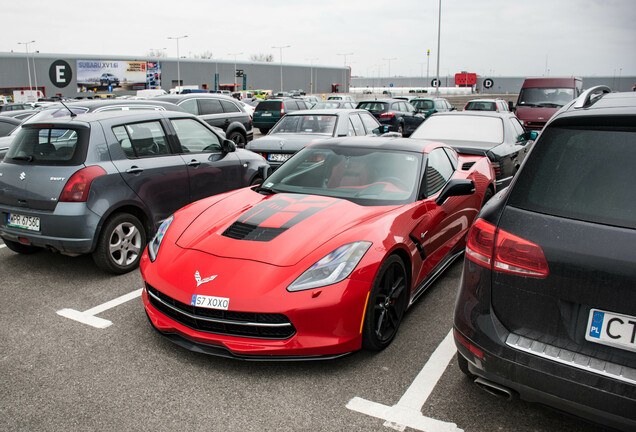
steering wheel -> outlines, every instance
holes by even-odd
[[[381,182],[390,183],[402,190],[407,192],[410,188],[403,180],[397,177],[393,176],[387,176],[377,180],[377,182]]]

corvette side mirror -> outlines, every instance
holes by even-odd
[[[466,179],[454,179],[450,180],[442,190],[435,202],[439,207],[449,198],[453,196],[457,196],[470,195],[475,193],[475,188],[474,181]]]

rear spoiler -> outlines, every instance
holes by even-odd
[[[487,154],[488,150],[481,149],[468,147],[450,146],[460,154],[476,156],[487,156]]]

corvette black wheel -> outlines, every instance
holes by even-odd
[[[408,303],[408,281],[404,264],[400,258],[394,255],[388,258],[382,265],[374,282],[368,301],[365,317],[362,338],[362,344],[363,348],[377,351],[386,348],[395,337]]]

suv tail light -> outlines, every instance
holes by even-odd
[[[390,112],[381,113],[379,117],[382,118],[391,118],[395,116],[395,114],[396,113],[388,111]]]
[[[95,178],[106,174],[105,170],[98,166],[90,166],[82,169],[74,173],[69,179],[64,187],[59,199],[60,202],[85,202],[87,199],[91,184]]]
[[[281,112],[281,117],[285,115],[284,103],[282,101],[281,103],[281,109],[280,114]]]
[[[541,278],[547,277],[549,273],[548,264],[541,246],[498,228],[482,219],[478,219],[473,225],[469,231],[466,249],[466,258],[481,266],[496,271]]]

